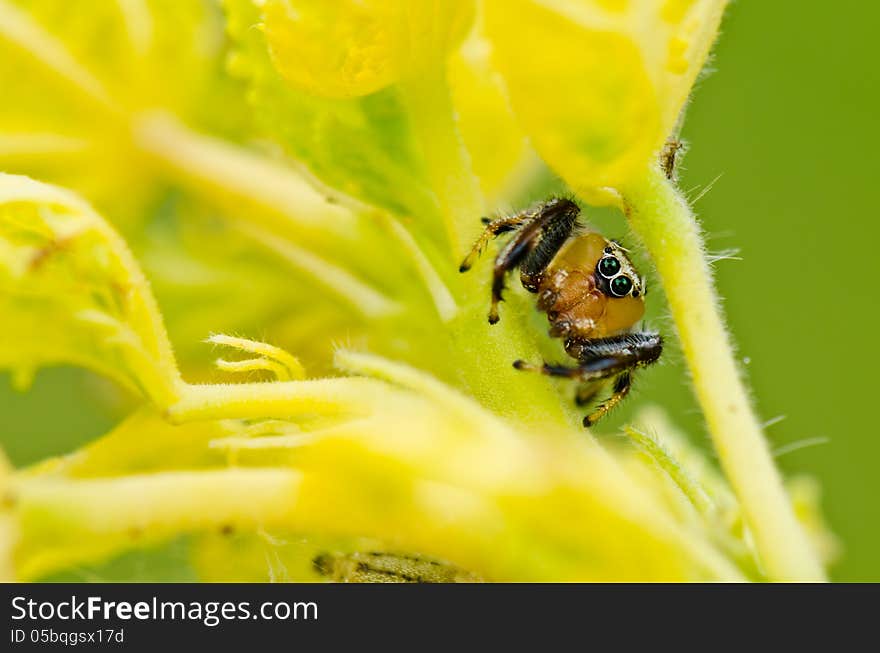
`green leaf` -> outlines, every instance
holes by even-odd
[[[251,0],[227,0],[228,30],[237,47],[230,63],[233,73],[246,79],[250,86],[250,101],[263,129],[324,182],[344,193],[400,214],[415,215],[436,212],[436,202],[425,179],[418,153],[412,139],[405,109],[398,90],[393,86],[363,97],[348,99],[321,98],[298,89],[287,82],[273,65],[264,32],[254,27],[262,21],[262,14]]]

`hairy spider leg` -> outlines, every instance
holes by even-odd
[[[466,271],[491,239],[507,231],[518,230],[514,237],[499,251],[493,266],[492,299],[489,315],[490,325],[499,322],[498,305],[503,299],[504,281],[507,274],[515,268],[520,267],[522,284],[529,290],[535,292],[540,282],[541,275],[570,236],[576,225],[580,210],[574,202],[567,199],[559,198],[548,201],[536,209],[490,222],[484,232],[460,267],[460,271]]]
[[[630,372],[624,372],[618,376],[615,381],[612,393],[609,398],[596,407],[593,412],[583,418],[583,424],[586,428],[593,425],[626,397],[629,393],[632,386],[632,376]]]
[[[607,358],[608,367],[604,369],[589,369],[583,366],[568,366],[545,363],[537,365],[521,360],[514,361],[513,366],[516,370],[536,372],[549,376],[577,380],[587,382],[599,381],[615,377],[621,373],[621,369]]]
[[[615,379],[612,394],[591,413],[583,418],[584,427],[590,427],[611,410],[628,395],[632,385],[632,376],[625,366],[622,371],[619,366],[614,365],[602,370],[589,371],[582,367],[569,367],[558,365],[551,365],[546,363],[539,366],[519,360],[514,362],[514,367],[519,370],[540,372],[549,376],[580,380],[585,383],[577,388],[575,400],[577,405],[582,406],[592,401],[604,386],[602,382],[611,379]]]
[[[524,211],[511,216],[507,216],[492,220],[485,217],[480,219],[486,226],[483,232],[461,264],[458,271],[462,273],[469,271],[490,241],[500,235],[514,230],[535,218],[534,212]]]
[[[586,384],[577,390],[576,401],[580,406],[593,398],[600,388],[592,384],[614,378],[615,382],[611,396],[596,408],[591,414],[584,418],[584,427],[593,425],[626,397],[632,386],[631,369],[648,365],[656,361],[659,357],[662,350],[662,341],[659,335],[651,333],[631,333],[581,342],[577,366],[569,366],[548,364],[536,365],[520,360],[514,361],[514,367],[519,370],[534,371],[551,376],[579,380]]]

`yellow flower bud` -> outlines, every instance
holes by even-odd
[[[403,3],[386,0],[267,0],[263,7],[263,25],[274,64],[289,83],[315,95],[339,98],[363,96],[378,91],[405,76],[416,74],[434,61],[442,61],[448,51],[463,38],[473,20],[474,0],[455,0],[438,4],[424,0]]]
[[[716,34],[725,0],[503,0],[486,0],[486,30],[493,45],[494,59],[505,79],[515,112],[541,155],[574,188],[593,198],[602,187],[620,187],[635,173],[640,172],[671,133]]]

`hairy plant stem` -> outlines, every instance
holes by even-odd
[[[693,379],[694,388],[706,419],[721,463],[741,503],[746,520],[753,535],[761,562],[769,578],[778,581],[821,581],[826,576],[796,518],[736,365],[730,340],[723,322],[699,227],[687,202],[657,168],[652,167],[645,176],[622,189],[631,226],[643,241],[657,268]]]

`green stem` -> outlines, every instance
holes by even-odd
[[[250,221],[269,221],[267,227],[320,231],[332,234],[340,234],[352,229],[356,223],[356,216],[344,207],[332,204],[295,171],[261,155],[222,140],[193,131],[169,114],[147,113],[134,120],[133,131],[136,145],[162,167],[177,182],[209,197],[218,195],[228,200],[240,211],[242,201],[264,210],[265,215],[260,212],[248,213]]]
[[[825,578],[824,572],[796,518],[736,365],[730,340],[724,325],[698,225],[686,201],[658,169],[653,168],[643,178],[622,189],[631,226],[642,239],[654,261],[663,285],[693,379],[695,391],[705,416],[722,465],[741,503],[746,520],[754,537],[758,553],[769,579],[779,581],[819,581]]]

